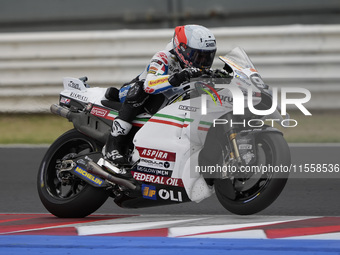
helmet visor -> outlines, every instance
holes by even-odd
[[[195,49],[188,47],[187,47],[184,53],[185,58],[187,59],[189,63],[191,62],[193,67],[205,69],[209,69],[212,66],[216,51],[216,49],[210,50],[203,50]]]

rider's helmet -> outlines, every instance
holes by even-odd
[[[212,65],[216,51],[216,41],[214,36],[210,30],[202,26],[196,25],[185,25],[176,27],[173,39],[174,53],[180,61],[182,67],[194,67],[202,69],[210,69]]]

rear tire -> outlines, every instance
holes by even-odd
[[[88,216],[99,208],[108,199],[108,194],[102,189],[93,187],[74,175],[68,182],[64,182],[58,178],[56,168],[58,161],[65,157],[71,157],[81,152],[85,153],[99,151],[101,148],[96,141],[88,137],[74,129],[72,129],[59,137],[49,148],[42,161],[39,169],[37,186],[40,199],[47,210],[54,215],[61,218],[80,218]]]
[[[247,215],[254,214],[261,211],[266,208],[275,201],[282,191],[287,181],[290,172],[279,172],[258,174],[242,179],[235,179],[233,182],[229,179],[216,179],[214,183],[217,197],[222,206],[229,211],[235,214],[242,215]],[[258,165],[275,166],[289,166],[291,162],[290,151],[287,143],[280,133],[270,132],[272,133],[261,133],[256,138],[256,144],[258,147]],[[231,196],[230,190],[234,192]]]

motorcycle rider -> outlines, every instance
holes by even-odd
[[[213,62],[216,51],[216,40],[212,32],[203,26],[195,25],[176,26],[172,41],[167,45],[165,49],[158,52],[154,55],[145,70],[129,85],[120,90],[120,99],[123,103],[117,118],[113,122],[110,134],[103,150],[104,157],[112,163],[119,165],[129,165],[132,151],[132,138],[129,134],[132,128],[132,122],[136,116],[144,107],[146,100],[152,100],[152,96],[164,92],[172,87],[176,87],[180,85],[184,82],[202,75],[202,69],[210,70]]]

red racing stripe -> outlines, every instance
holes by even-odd
[[[83,219],[76,219],[58,218],[49,214],[0,214],[0,235],[5,234],[21,233],[25,233],[28,231],[33,231],[42,230],[48,228],[56,228],[73,224],[85,223],[106,220],[117,219],[122,218],[131,217],[131,215],[93,215]]]

